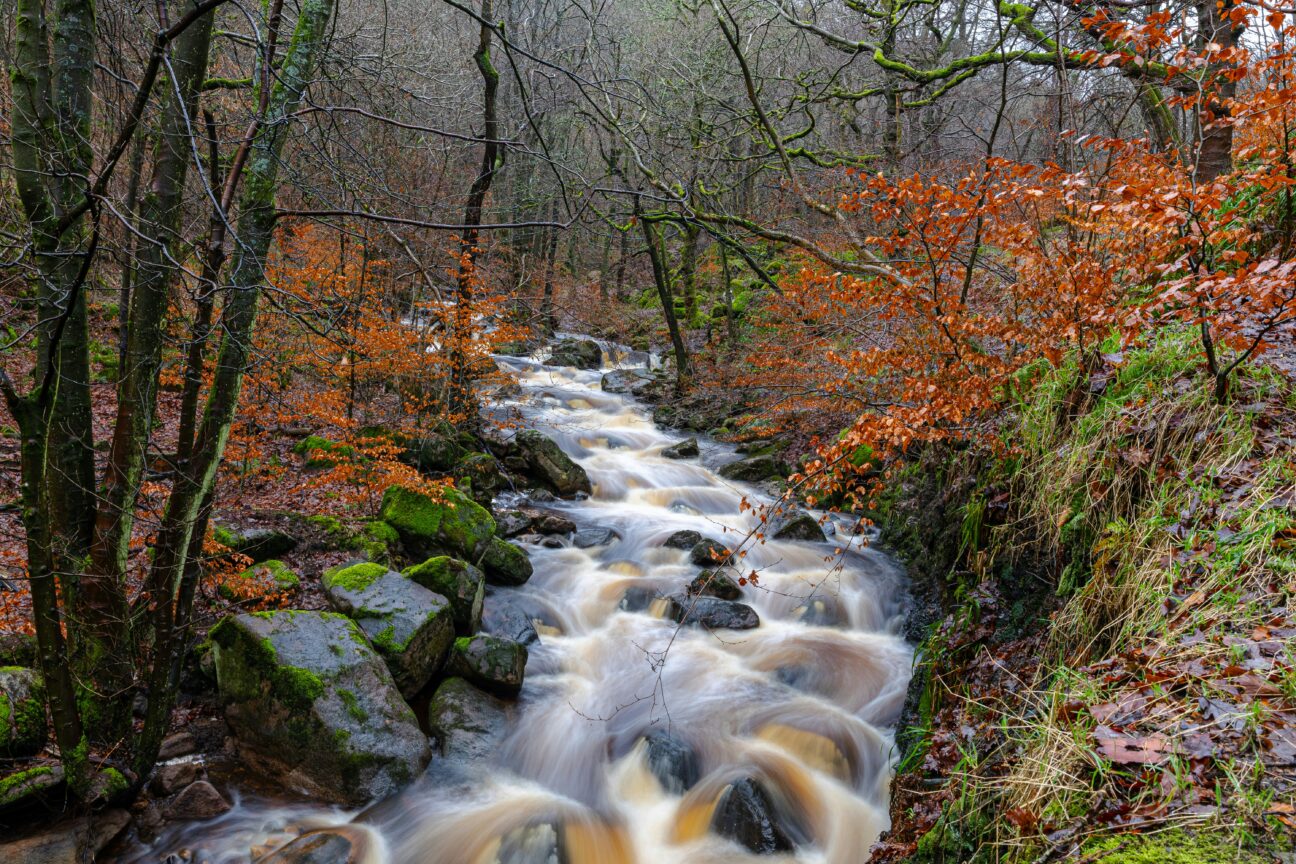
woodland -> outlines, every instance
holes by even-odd
[[[200,0],[0,0],[0,396],[0,861],[569,862],[796,860],[844,862],[1279,862],[1296,852],[1296,9],[1273,0]],[[833,703],[803,722],[656,732],[571,704],[571,717],[609,732],[591,752],[616,791],[622,760],[640,757],[679,816],[648,845],[658,811],[547,779],[514,732],[556,682],[596,661],[567,652],[610,587],[543,614],[515,598],[556,597],[563,551],[630,547],[629,528],[582,522],[602,502],[645,501],[686,461],[742,501],[709,536],[708,492],[670,499],[664,518],[695,517],[697,528],[601,560],[605,579],[691,571],[642,601],[621,582],[604,610],[668,624],[675,639],[741,656],[780,687]],[[829,632],[798,664],[763,667],[741,638],[782,626],[782,575],[801,542],[827,575],[885,559],[904,577],[869,584],[876,622],[841,598],[800,598],[796,624]],[[450,790],[494,754],[514,773],[559,795],[538,815],[454,828]],[[326,824],[296,815],[256,834],[246,819],[304,802],[371,814]],[[672,673],[692,681],[687,652],[634,646],[652,659],[652,696],[670,704]],[[851,628],[885,641],[886,675],[840,660]],[[625,430],[654,430],[641,469],[607,469]]]

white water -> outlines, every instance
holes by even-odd
[[[536,857],[499,856],[501,838],[527,831],[542,840],[553,825],[564,833],[564,864],[696,864],[762,860],[708,830],[713,803],[728,784],[742,777],[756,777],[797,823],[797,850],[777,860],[858,864],[886,825],[892,726],[898,718],[909,676],[911,651],[899,635],[901,579],[894,562],[839,529],[830,543],[747,542],[743,571],[758,570],[758,584],[745,587],[743,601],[756,609],[762,623],[754,630],[708,632],[617,607],[627,588],[647,585],[666,593],[679,591],[698,573],[685,552],[660,545],[672,532],[689,528],[736,548],[758,522],[740,503],[764,501],[753,488],[721,480],[709,467],[733,457],[725,446],[704,442],[702,459],[674,461],[659,454],[683,436],[656,429],[643,406],[600,389],[601,372],[546,367],[532,359],[501,359],[517,376],[521,392],[495,406],[500,414],[520,412],[526,426],[548,433],[588,471],[595,490],[589,500],[546,503],[583,527],[614,528],[621,540],[592,549],[527,547],[536,572],[519,592],[544,623],[541,645],[532,646],[525,685],[509,736],[490,764],[464,770],[435,759],[423,781],[358,817],[374,842],[365,859],[374,864],[548,864],[547,844]],[[134,861],[158,861],[181,846],[193,849],[199,862],[245,862],[306,828],[349,821],[354,814],[245,801],[217,821],[172,830]],[[702,780],[683,796],[666,793],[647,768],[642,737],[660,730],[689,743],[699,758]],[[798,620],[807,603],[817,599],[838,612],[839,626],[813,626]]]

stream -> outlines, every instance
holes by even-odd
[[[718,802],[735,789],[753,790],[778,817],[756,827],[794,846],[774,860],[858,864],[886,826],[892,737],[908,684],[912,650],[900,634],[904,595],[903,573],[889,557],[869,547],[845,519],[827,521],[828,542],[748,542],[741,570],[760,574],[741,599],[760,615],[756,629],[710,631],[661,618],[662,602],[632,602],[634,597],[679,592],[700,570],[683,550],[662,545],[676,531],[693,530],[734,548],[758,525],[758,517],[742,503],[769,502],[755,487],[723,480],[715,470],[737,456],[729,445],[702,440],[700,457],[673,461],[661,453],[685,436],[655,427],[647,407],[599,386],[604,371],[545,366],[538,358],[500,358],[519,381],[491,409],[550,436],[589,473],[594,492],[587,500],[543,502],[584,529],[610,529],[609,541],[579,549],[570,537],[525,545],[535,568],[531,580],[519,589],[493,589],[486,606],[507,598],[537,618],[541,640],[531,647],[525,682],[503,742],[485,762],[464,767],[436,757],[425,776],[397,796],[358,814],[319,806],[285,805],[245,795],[232,811],[210,822],[170,827],[149,849],[136,849],[128,862],[158,862],[184,847],[190,861],[229,864],[262,855],[304,829],[348,823],[368,840],[364,864],[703,864],[767,860],[711,829]],[[683,782],[662,784],[649,762],[670,767]],[[628,355],[621,366],[644,365],[646,355]]]

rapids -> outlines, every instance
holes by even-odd
[[[548,434],[588,471],[595,491],[587,500],[545,502],[584,528],[612,528],[621,539],[593,548],[527,546],[535,573],[518,598],[541,622],[542,644],[532,645],[525,683],[508,737],[488,764],[462,768],[436,757],[426,776],[400,794],[359,814],[244,797],[231,812],[211,822],[172,827],[155,843],[126,857],[133,864],[161,861],[182,847],[209,864],[247,862],[308,828],[348,823],[369,838],[365,864],[554,864],[553,850],[561,846],[564,864],[701,864],[762,860],[709,829],[718,797],[733,782],[753,777],[767,790],[796,849],[773,860],[859,864],[886,825],[892,736],[908,683],[912,651],[900,634],[904,582],[896,563],[851,534],[848,521],[829,522],[829,543],[746,541],[742,569],[760,576],[742,591],[762,622],[754,630],[709,632],[618,606],[632,586],[677,592],[698,573],[685,552],[660,545],[676,530],[691,529],[735,548],[756,528],[758,517],[741,503],[769,501],[755,488],[721,479],[713,470],[736,456],[728,446],[703,440],[701,458],[678,461],[660,455],[683,436],[656,428],[645,408],[629,397],[601,391],[602,372],[546,366],[536,358],[500,358],[519,381],[495,400],[491,412]],[[666,791],[648,767],[644,736],[665,733],[692,748],[699,770],[697,783],[684,793]]]

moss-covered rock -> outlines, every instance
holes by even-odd
[[[448,554],[473,563],[480,561],[496,531],[495,521],[489,512],[455,488],[442,490],[440,501],[419,492],[398,486],[392,486],[385,493],[380,510],[380,517],[397,532],[407,551],[418,559],[442,554]]]
[[[310,435],[298,442],[293,448],[293,453],[306,457],[305,467],[311,470],[331,468],[354,459],[357,451],[351,446],[339,443],[317,435]]]
[[[477,445],[471,435],[458,431],[450,423],[440,423],[424,434],[407,442],[400,457],[402,461],[424,472],[436,473],[449,471],[464,457],[475,450]]]
[[[486,634],[456,639],[447,666],[447,674],[462,677],[482,688],[498,694],[515,695],[522,687],[528,655],[526,647],[514,641]]]
[[[357,804],[391,794],[415,777],[430,759],[427,742],[386,667],[356,624],[340,613],[281,611],[226,617],[211,632],[218,687],[226,717],[242,748],[259,758],[253,762],[269,770],[287,787],[321,798]]]
[[[821,541],[827,539],[817,519],[804,510],[788,506],[783,506],[768,517],[765,530],[768,537],[778,540]]]
[[[561,496],[570,496],[580,493],[589,493],[592,487],[586,471],[572,460],[553,440],[534,430],[523,430],[517,434],[514,444],[529,479]]]
[[[547,363],[554,366],[562,366],[588,370],[598,369],[602,363],[602,351],[598,344],[591,340],[564,340],[557,343],[552,350]]]
[[[454,470],[457,485],[467,485],[471,490],[471,497],[478,503],[487,507],[495,496],[508,486],[499,463],[494,456],[484,453],[470,453],[458,462]]]
[[[521,548],[500,538],[492,538],[480,562],[489,580],[494,584],[513,586],[524,584],[532,576],[533,568],[529,558]]]
[[[0,756],[14,757],[32,755],[43,748],[47,735],[47,729],[44,688],[39,674],[33,670],[21,667],[0,667]]]
[[[1248,848],[1246,843],[1240,845],[1235,837],[1221,832],[1209,832],[1195,833],[1182,830],[1171,831],[1145,835],[1112,836],[1088,843],[1083,848],[1084,859],[1099,864],[1205,864],[1209,862],[1227,862],[1231,864],[1260,864],[1274,860],[1274,856]]]
[[[734,578],[728,573],[722,570],[704,570],[688,584],[687,593],[691,596],[707,596],[714,597],[724,600],[738,600],[742,598],[742,589]]]
[[[719,469],[718,474],[725,479],[746,482],[758,482],[770,479],[783,479],[789,471],[788,466],[772,454],[758,454],[728,464]]]
[[[63,769],[56,765],[42,765],[19,770],[0,777],[0,810],[23,804],[35,799],[42,799],[51,793],[63,783],[64,777]]]
[[[215,526],[213,530],[214,539],[234,552],[246,556],[256,563],[278,558],[294,550],[299,544],[298,539],[290,533],[277,529],[260,527],[241,529],[224,526]]]
[[[442,666],[454,636],[453,613],[449,602],[445,597],[377,564],[358,564],[330,574],[323,581],[330,603],[339,611],[356,621],[373,646],[384,659],[403,696],[411,698],[425,686]]]
[[[451,606],[456,633],[461,636],[473,635],[481,625],[485,583],[485,577],[481,570],[466,562],[447,556],[436,556],[403,571],[404,575],[426,589],[446,597]]]
[[[226,599],[231,600],[252,596],[264,596],[291,591],[300,586],[300,577],[280,560],[271,559],[252,566],[237,574],[219,586],[218,593]],[[247,589],[240,592],[239,587]]]
[[[452,677],[443,682],[438,688],[428,706],[428,727],[442,756],[457,761],[474,761],[488,758],[496,752],[505,735],[510,713],[508,703],[472,685],[464,679]]]

